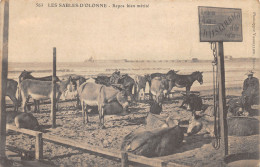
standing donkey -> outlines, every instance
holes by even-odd
[[[26,112],[26,104],[28,101],[31,96],[34,100],[39,100],[50,99],[52,96],[52,82],[50,81],[42,81],[29,79],[25,79],[27,80],[22,81],[20,85],[22,100],[23,111]],[[71,78],[67,79],[69,80],[62,81],[56,84],[57,97],[57,101],[56,105],[58,110],[58,102],[62,93],[68,90],[71,91],[75,91],[75,86],[71,80]],[[37,108],[38,112],[39,110],[39,105]]]

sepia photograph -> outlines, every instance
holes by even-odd
[[[259,120],[260,36],[260,0],[79,0],[0,0],[0,91],[1,95],[0,126],[0,167],[144,167],[149,166],[164,167],[259,167]]]

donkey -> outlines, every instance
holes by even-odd
[[[39,77],[35,77],[30,74],[33,72],[24,70],[20,75],[19,77],[19,81],[18,84],[19,82],[18,97],[18,101],[21,102],[21,95],[20,84],[23,80],[28,79],[43,81],[52,81],[52,76]],[[37,108],[39,108],[39,103],[41,103],[37,100],[34,100],[35,107],[34,112],[37,112]],[[55,80],[57,82],[61,81],[60,80],[56,75]]]
[[[202,74],[203,72],[196,71],[189,75],[181,75],[174,73],[170,73],[172,74],[167,75],[167,79],[170,80],[169,85],[169,89],[171,89],[175,86],[179,88],[187,87],[186,88],[186,94],[187,96],[190,92],[191,87],[195,80],[196,81],[197,80],[202,86],[203,82],[203,76]]]
[[[22,81],[20,85],[22,100],[23,112],[26,112],[26,104],[28,101],[31,96],[34,100],[37,100],[50,99],[52,95],[52,82],[50,81],[42,81],[29,79],[25,79],[27,80]],[[69,89],[71,91],[75,91],[75,86],[73,86],[73,84],[71,80],[71,78],[67,79],[69,80],[62,81],[56,84],[57,96],[57,102],[56,104],[58,109],[58,102],[60,98],[61,94]],[[40,111],[39,110],[39,106],[38,105],[36,110]]]
[[[127,109],[129,104],[128,105],[127,97],[127,93],[124,89],[118,88],[116,88],[112,86],[107,86],[94,83],[90,82],[85,82],[79,87],[78,92],[79,98],[81,102],[82,107],[83,123],[85,123],[85,112],[87,117],[86,120],[88,123],[88,115],[86,111],[87,111],[87,106],[98,106],[99,115],[100,123],[101,128],[105,128],[104,123],[104,106],[109,103],[113,101],[118,101],[123,108],[124,113]],[[85,108],[86,105],[86,110]]]

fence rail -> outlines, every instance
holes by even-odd
[[[119,151],[117,150],[110,150],[102,148],[93,147],[93,146],[86,143],[82,143],[82,141],[77,141],[69,139],[65,139],[61,137],[56,136],[42,133],[42,132],[35,131],[21,128],[17,128],[16,126],[11,125],[7,125],[7,129],[36,137],[35,150],[35,157],[38,161],[39,160],[43,159],[43,140],[44,140],[58,144],[60,144],[81,149],[108,156],[121,159],[122,167],[126,167],[128,166],[128,162],[133,162],[146,165],[160,167],[187,167],[184,165],[178,164],[171,162],[166,162],[160,159],[156,158],[149,158],[142,156],[135,155],[131,153]]]
[[[67,99],[65,100],[59,100],[58,104],[59,103],[60,105],[60,103],[71,102],[76,101],[76,99]],[[40,105],[47,104],[51,104],[51,100],[44,100],[46,101],[42,101],[40,104]],[[12,104],[6,104],[6,108],[12,108],[15,106]],[[27,105],[31,105],[30,106],[35,104],[32,102],[28,102]]]

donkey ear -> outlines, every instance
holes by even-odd
[[[30,74],[34,71],[27,71],[25,70],[21,73],[28,74]]]

